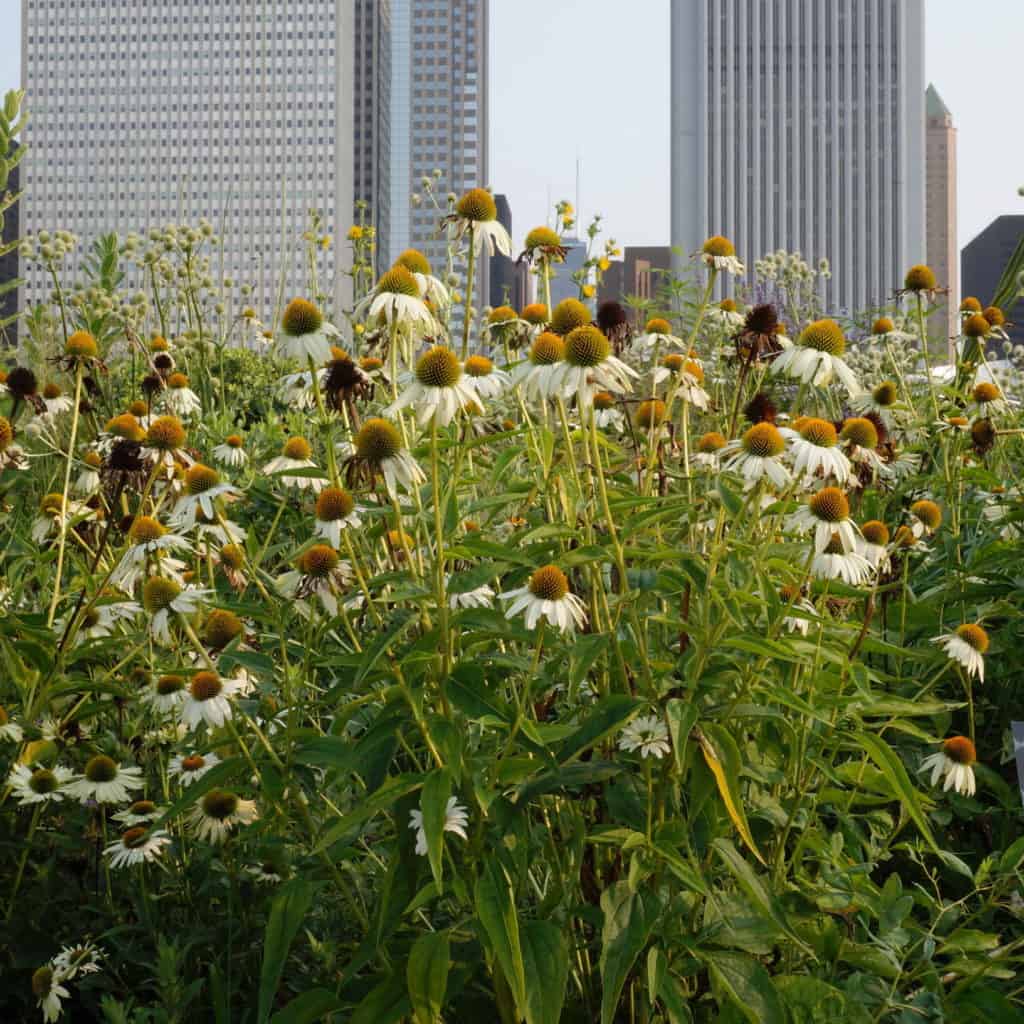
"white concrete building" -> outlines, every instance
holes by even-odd
[[[310,208],[318,209],[335,241],[326,254],[327,277],[321,275],[321,288],[340,305],[347,304],[351,281],[342,272],[348,249],[343,240],[353,212],[353,0],[29,0],[22,0],[22,73],[32,117],[23,137],[31,149],[24,162],[23,231],[66,228],[81,236],[80,256],[95,236],[209,219],[225,240],[224,273],[239,282],[251,282],[271,307],[283,270],[286,296],[305,291],[301,243]],[[50,288],[37,269],[28,270],[25,298],[29,304],[45,297]]]
[[[852,312],[883,303],[901,286],[906,268],[925,259],[925,157],[924,0],[672,0],[672,244],[692,253],[712,233],[730,236],[749,269],[756,258],[779,248],[799,251],[810,262],[827,257],[834,273],[823,299],[831,312]]]

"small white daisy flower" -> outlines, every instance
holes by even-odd
[[[173,756],[168,765],[168,774],[173,778],[177,778],[182,787],[187,787],[199,779],[220,762],[220,758],[214,753],[210,753],[203,755],[193,753]]]
[[[651,757],[659,759],[670,753],[671,748],[667,726],[657,715],[637,717],[623,728],[618,743],[619,749],[627,752],[638,751],[642,759]]]
[[[463,840],[468,840],[466,829],[468,825],[468,813],[467,808],[459,803],[457,797],[450,797],[447,802],[445,820],[443,828],[443,832],[450,832],[460,836]],[[409,828],[416,831],[416,841],[415,852],[419,855],[426,855],[428,851],[427,837],[423,825],[423,818],[421,809],[415,809],[410,812],[410,819]]]

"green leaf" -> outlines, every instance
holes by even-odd
[[[268,1020],[290,947],[312,902],[315,890],[311,883],[301,878],[287,883],[278,890],[272,905],[264,939],[264,950],[259,989],[259,1005],[257,1020],[263,1022]]]
[[[731,841],[725,838],[716,838],[712,844],[715,851],[734,875],[742,888],[755,907],[806,954],[813,957],[813,950],[800,937],[789,923],[781,906],[773,894],[769,892],[750,866],[739,853]]]
[[[412,612],[404,611],[398,613],[396,622],[370,645],[364,649],[360,665],[353,682],[354,687],[358,686],[373,669],[379,659],[416,619]]]
[[[511,881],[503,865],[493,856],[487,863],[475,887],[475,901],[476,913],[508,983],[518,1008],[523,1015],[527,1004],[525,969]]]
[[[359,803],[356,808],[340,819],[327,833],[315,849],[315,853],[325,850],[337,843],[364,821],[387,808],[407,794],[421,787],[423,783],[423,776],[410,773],[391,778],[368,798]]]
[[[385,978],[369,992],[356,1008],[347,1024],[396,1024],[410,1014],[412,1008],[407,992],[406,980],[397,972]]]
[[[319,988],[307,991],[290,1002],[270,1019],[270,1024],[315,1024],[325,1019],[327,1015],[340,1008],[343,1004],[334,993],[327,989]]]
[[[527,987],[525,1013],[527,1024],[560,1024],[570,966],[568,945],[562,928],[550,922],[533,920],[524,923],[521,932],[521,944],[525,975],[531,981]]]
[[[601,700],[595,704],[579,728],[562,742],[556,755],[558,762],[563,763],[576,757],[611,733],[622,727],[640,707],[640,702],[633,698],[622,694],[615,694]]]
[[[447,811],[447,805],[451,792],[451,777],[445,769],[437,769],[428,776],[422,788],[420,807],[427,846],[427,854],[434,880],[440,891],[442,886],[444,842],[443,835]]]
[[[751,1024],[787,1024],[785,1009],[768,973],[760,962],[744,954],[727,952],[701,952],[701,956],[708,962],[716,989],[724,996],[729,999]]]
[[[413,945],[408,959],[406,977],[410,1001],[418,1024],[436,1024],[440,1021],[447,984],[450,955],[450,944],[447,932],[437,933],[429,932],[422,935]]]
[[[469,717],[475,719],[491,717],[510,722],[511,713],[506,703],[488,687],[483,670],[477,665],[461,663],[454,668],[445,685],[448,698],[457,708]]]
[[[684,768],[684,759],[689,736],[699,714],[699,709],[695,703],[685,702],[677,698],[673,698],[666,703],[666,716],[668,723],[677,770],[681,773]]]
[[[939,849],[919,801],[918,794],[912,783],[902,762],[890,746],[876,734],[865,732],[853,733],[853,738],[861,748],[865,750],[880,769],[908,815],[914,822],[928,843],[936,853]]]
[[[601,895],[601,906],[604,916],[600,965],[602,984],[601,1024],[612,1024],[615,1018],[621,993],[633,965],[645,946],[662,911],[662,905],[657,895],[649,891],[638,893],[631,891],[628,881],[621,881],[606,889]]]

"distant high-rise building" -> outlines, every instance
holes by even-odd
[[[389,262],[409,246],[423,251],[439,276],[445,269],[445,240],[437,225],[446,212],[445,195],[488,184],[488,0],[391,0],[390,195]],[[440,212],[430,201],[413,206],[412,193],[423,193],[422,178],[430,178],[439,193]],[[487,260],[480,260],[481,277],[486,278]]]
[[[354,199],[366,204],[364,216],[366,222],[374,226],[376,234],[377,271],[381,270],[390,250],[390,115],[391,67],[390,0],[355,0],[354,117],[353,121]]]
[[[629,298],[645,300],[657,300],[661,291],[659,278],[672,270],[672,252],[669,246],[625,246],[622,260],[612,263],[602,283],[599,296],[602,301],[609,299],[623,300]]]
[[[18,313],[18,289],[10,286],[18,279],[20,271],[19,251],[15,244],[20,236],[20,202],[15,202],[2,213],[3,225],[0,234],[0,343],[13,343],[17,336],[16,324],[10,321]],[[0,194],[18,195],[20,185],[20,164],[15,164],[8,174],[6,185],[0,190]],[[12,158],[17,152],[17,143],[13,143],[10,152]],[[13,247],[7,252],[2,251],[9,246]]]
[[[99,234],[209,219],[224,238],[223,272],[238,282],[253,282],[270,306],[283,279],[286,296],[307,291],[301,240],[313,207],[321,212],[326,233],[342,233],[351,221],[353,206],[353,114],[354,12],[351,0],[284,0],[197,2],[193,0],[102,1],[22,0],[23,85],[32,101],[32,116],[25,130],[23,233],[63,227],[82,237],[81,252]],[[337,243],[322,256],[320,287],[339,305],[347,304],[352,282],[344,273],[347,247]],[[28,268],[26,289],[28,302],[43,299],[51,288],[39,268]]]
[[[582,270],[586,259],[587,247],[585,242],[577,238],[563,237],[560,242],[566,251],[563,262],[553,264],[554,276],[550,283],[550,291],[552,307],[567,298],[579,299],[580,295],[580,284],[572,278],[573,274]]]
[[[489,259],[489,304],[493,307],[508,304],[518,311],[530,301],[531,283],[529,267],[526,261],[518,262],[514,255],[511,257],[496,253]],[[501,193],[494,196],[497,212],[497,219],[511,235],[512,229],[511,209],[507,197]]]
[[[1005,215],[997,218],[965,246],[961,254],[961,276],[963,295],[977,297],[984,307],[993,301],[1002,274],[1019,244],[1024,240],[1024,215]],[[1014,344],[1024,344],[1024,299],[1011,308],[1002,310],[1010,324],[1007,331]]]
[[[939,283],[949,289],[948,302],[942,322],[930,328],[929,335],[933,335],[938,327],[948,340],[948,350],[951,355],[958,330],[959,279],[957,232],[957,189],[956,132],[951,115],[934,86],[929,84],[926,95],[926,224],[927,230],[926,261],[935,273]]]
[[[885,302],[902,283],[905,269],[925,258],[924,0],[677,0],[672,5],[672,242],[683,254],[695,251],[710,234],[730,236],[749,269],[757,257],[777,249],[798,250],[810,261],[827,257],[834,272],[823,295],[830,310],[851,312]]]

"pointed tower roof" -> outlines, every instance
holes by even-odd
[[[929,84],[926,93],[926,115],[930,118],[951,118],[951,113],[947,107],[933,84]]]

